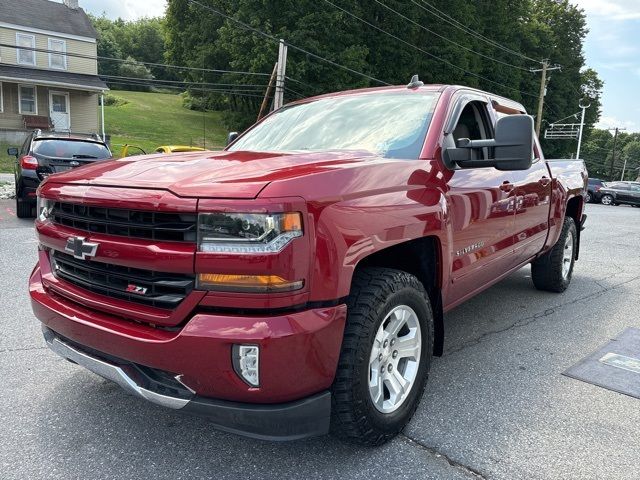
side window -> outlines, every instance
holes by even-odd
[[[465,106],[460,115],[452,134],[453,138],[457,147],[459,147],[459,140],[465,138],[472,140],[479,140],[492,138],[493,133],[486,108],[486,104],[479,101],[472,101]],[[481,151],[475,150],[474,153],[479,158],[487,158],[488,153],[486,148]]]

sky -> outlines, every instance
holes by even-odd
[[[588,66],[596,70],[605,83],[602,101],[603,105],[599,128],[625,127],[629,131],[640,132],[640,97],[637,90],[640,85],[640,0],[569,0],[574,4],[584,9],[587,15],[587,25],[590,31],[585,42],[585,53]],[[160,16],[164,14],[166,0],[80,0],[80,5],[89,12],[100,16],[104,11],[111,18],[122,18],[130,20],[146,16]]]

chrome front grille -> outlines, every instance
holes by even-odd
[[[89,260],[83,260],[77,259],[70,255],[57,251],[52,251],[50,256],[52,270],[55,276],[83,289],[109,297],[164,309],[175,309],[194,288],[195,276],[185,274],[165,273],[110,264]]]

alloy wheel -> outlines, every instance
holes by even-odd
[[[387,414],[396,411],[406,400],[415,382],[419,366],[422,347],[422,339],[420,323],[415,312],[410,306],[400,305],[395,308],[387,315],[377,331],[372,348],[369,363],[369,391],[372,402],[377,410]]]

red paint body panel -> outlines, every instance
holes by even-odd
[[[333,383],[346,317],[346,306],[305,310],[301,312],[268,317],[253,317],[226,315],[195,314],[179,332],[171,332],[135,323],[108,315],[69,301],[50,292],[42,281],[40,268],[35,268],[30,280],[30,291],[33,310],[43,324],[63,336],[77,343],[108,354],[143,365],[182,375],[181,380],[200,395],[221,399],[253,403],[280,403],[302,398],[327,389]],[[261,388],[252,388],[238,378],[233,370],[231,362],[231,346],[235,343],[247,343],[261,345]]]
[[[369,255],[408,241],[431,236],[438,246],[438,277],[444,312],[451,309],[552,247],[558,237],[569,202],[580,198],[586,187],[586,171],[581,161],[546,161],[536,144],[537,161],[527,171],[502,171],[492,168],[448,169],[441,156],[447,145],[448,123],[466,94],[485,97],[487,105],[501,104],[516,112],[524,108],[509,100],[462,87],[433,86],[423,90],[439,95],[419,160],[385,159],[363,151],[289,152],[198,152],[170,155],[157,155],[102,162],[51,177],[40,187],[41,196],[86,205],[172,212],[245,212],[250,213],[301,212],[304,234],[275,254],[247,255],[197,252],[195,243],[163,242],[89,233],[45,222],[35,222],[40,241],[45,249],[63,250],[68,237],[79,234],[100,245],[95,260],[144,269],[176,273],[269,274],[304,283],[300,290],[286,293],[257,294],[193,291],[176,310],[168,312],[103,297],[58,280],[51,274],[46,251],[40,252],[40,264],[31,278],[30,290],[35,315],[54,331],[78,343],[137,363],[183,375],[184,381],[200,395],[244,402],[267,403],[295,400],[328,388],[333,380],[347,314],[342,301],[349,293],[354,269]],[[261,345],[261,388],[250,388],[232,371],[231,344],[245,342]],[[369,95],[385,89],[370,89],[331,95]],[[488,114],[494,124],[499,114],[490,106]],[[580,221],[583,205],[581,201],[573,213]]]

